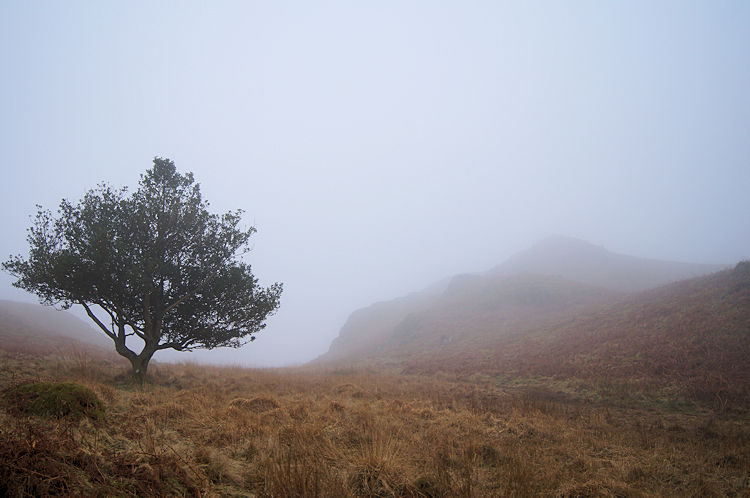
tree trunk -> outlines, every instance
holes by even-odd
[[[137,382],[142,385],[145,381],[149,363],[155,351],[150,348],[144,348],[139,355],[135,356],[129,358],[131,362],[133,375]]]

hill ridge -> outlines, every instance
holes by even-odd
[[[504,275],[522,272],[528,272],[559,275],[572,280],[612,288],[619,291],[634,292],[656,287],[675,281],[707,274],[728,268],[732,265],[682,262],[632,256],[617,253],[577,238],[557,235],[545,238],[528,248],[513,255],[505,261],[487,272],[492,275]]]
[[[389,349],[388,343],[399,333],[414,327],[418,316],[424,333],[425,316],[432,314],[433,341],[438,337],[476,333],[488,334],[492,328],[507,333],[510,326],[521,327],[524,320],[538,322],[542,319],[523,309],[523,300],[557,302],[557,308],[539,309],[538,315],[546,319],[555,314],[595,305],[627,293],[634,293],[684,279],[715,272],[724,269],[726,265],[695,264],[665,261],[621,255],[582,240],[563,236],[553,236],[542,240],[486,272],[458,274],[444,279],[419,291],[387,301],[382,301],[354,311],[344,325],[326,353],[317,358],[315,362],[355,360],[370,356],[376,357]],[[506,300],[515,301],[519,308],[516,313],[493,311],[492,295],[503,295]],[[444,332],[454,326],[459,330],[455,334]],[[485,309],[477,310],[477,303],[484,304]],[[393,353],[404,357],[405,350]],[[475,322],[485,320],[486,324],[479,326]],[[436,326],[439,317],[443,319],[443,324]]]

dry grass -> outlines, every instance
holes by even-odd
[[[410,376],[380,371],[258,370],[177,365],[155,365],[151,383],[141,390],[123,380],[120,368],[104,360],[75,358],[68,362],[1,352],[0,389],[35,380],[62,380],[80,383],[97,393],[107,409],[103,423],[18,416],[0,408],[0,495],[163,496],[261,496],[276,497],[353,496],[750,496],[750,425],[745,414],[731,416],[708,410],[690,413],[626,408],[575,401],[526,388],[500,387],[489,379],[462,380],[444,375]]]

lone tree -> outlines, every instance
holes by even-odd
[[[76,204],[63,199],[56,216],[39,206],[35,221],[28,231],[29,257],[12,256],[2,267],[18,279],[13,285],[38,295],[43,303],[67,308],[80,304],[99,328],[113,340],[117,352],[131,362],[134,375],[139,382],[144,380],[149,362],[157,351],[167,349],[189,351],[197,348],[240,347],[266,326],[264,320],[278,309],[282,285],[277,283],[266,288],[260,287],[249,266],[238,258],[249,250],[248,242],[256,228],[240,229],[242,210],[228,212],[220,216],[209,212],[191,172],[181,176],[170,159],[155,158],[151,169],[141,176],[138,189],[129,196],[126,188],[116,189],[104,183],[91,190]],[[133,335],[139,339],[140,353],[133,349]]]

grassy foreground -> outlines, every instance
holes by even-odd
[[[750,421],[745,413],[714,412],[710,406],[625,405],[559,395],[537,382],[532,386],[479,376],[464,378],[444,374],[404,375],[385,371],[323,370],[259,370],[181,365],[154,365],[151,383],[140,389],[125,377],[126,364],[81,354],[46,357],[0,352],[0,495],[5,496],[267,496],[271,497],[358,496],[750,496]],[[92,390],[104,404],[104,418],[38,416],[20,410],[5,397],[20,385],[43,381],[74,382]]]

